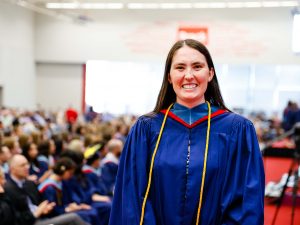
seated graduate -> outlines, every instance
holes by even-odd
[[[110,140],[107,144],[107,146],[108,152],[104,158],[101,162],[101,176],[104,183],[106,187],[107,191],[110,195],[113,195],[113,192],[115,184],[117,173],[119,163],[119,159],[123,148],[123,142],[120,140],[115,138]]]
[[[50,175],[51,171],[48,171],[48,165],[44,162],[38,160],[38,151],[37,146],[36,144],[32,142],[24,145],[23,148],[22,154],[25,156],[28,161],[30,165],[29,171],[30,175],[28,178],[29,179],[37,183],[41,183],[42,182]]]
[[[38,146],[39,156],[38,154],[38,159],[40,162],[44,162],[48,167],[48,168],[52,168],[53,167],[55,163],[55,159],[54,156],[56,152],[56,145],[53,139],[48,139],[50,140],[45,140],[41,142]]]
[[[10,174],[6,183],[2,171],[0,171],[0,210],[1,219],[0,224],[7,225],[47,225],[51,224],[70,225],[86,225],[86,223],[77,215],[73,213],[69,213],[59,216],[51,217],[51,213],[55,204],[54,202],[50,202],[47,200],[43,201],[35,183],[32,181],[26,179],[29,174],[29,164],[26,158],[22,155],[16,155],[13,156],[9,163],[10,169]]]
[[[87,148],[85,152],[84,153],[85,163],[82,168],[82,171],[90,182],[98,194],[102,195],[107,195],[108,193],[106,186],[103,181],[102,177],[101,176],[100,166],[100,162],[102,158],[101,150],[103,149],[105,145],[101,143],[102,144],[97,144],[91,147]],[[101,199],[101,196],[98,196],[98,201],[106,201],[107,197],[105,196],[105,199]]]
[[[111,201],[110,197],[102,195],[101,194],[97,187],[96,188],[82,171],[84,157],[83,153],[76,151],[69,150],[65,150],[61,155],[65,157],[70,157],[76,164],[77,168],[76,168],[74,176],[65,183],[66,187],[71,195],[73,201],[79,204],[83,204],[82,203],[90,205],[93,208],[97,210],[100,220],[99,225],[108,225],[109,216],[111,208]]]
[[[71,195],[69,191],[65,186],[64,181],[69,180],[73,175],[74,171],[76,167],[75,163],[69,158],[65,157],[61,157],[55,164],[53,168],[53,174],[49,178],[39,185],[39,190],[47,201],[55,202],[56,204],[52,214],[59,215],[70,212],[74,212],[80,216],[84,220],[88,222],[93,225],[99,225],[99,219],[96,211],[87,204],[78,204],[72,200]]]

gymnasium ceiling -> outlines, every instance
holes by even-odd
[[[62,19],[65,19],[84,22],[99,20],[99,15],[102,14],[130,13],[139,11],[141,13],[146,12],[154,15],[159,12],[162,13],[166,13],[177,10],[183,11],[192,10],[192,11],[199,10],[237,9],[262,10],[270,10],[282,8],[288,8],[295,11],[299,11],[300,0],[222,0],[3,0],[9,3],[17,5],[33,11],[37,13],[44,14]]]

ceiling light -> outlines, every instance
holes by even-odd
[[[282,7],[291,7],[298,6],[298,2],[296,1],[281,1],[280,4]]]
[[[128,3],[127,6],[128,9],[157,9],[159,8],[159,4],[157,3]]]
[[[137,2],[127,3],[126,6],[129,9],[190,9],[205,8],[209,9],[220,8],[247,8],[270,7],[294,7],[299,5],[298,1],[293,1],[229,1],[211,2],[207,1],[207,2],[183,3],[171,3],[167,2],[155,3],[141,3]],[[72,3],[47,3],[46,7],[50,9],[124,9],[124,3],[90,3],[86,2],[82,3],[78,2]]]
[[[209,3],[202,2],[204,3],[194,3],[193,6],[195,8],[209,8]]]
[[[224,2],[213,2],[209,3],[209,8],[226,8],[226,3]]]
[[[262,4],[263,7],[279,7],[280,6],[279,1],[263,1]]]
[[[244,6],[244,2],[228,2],[227,5],[228,8],[243,8]]]
[[[262,6],[261,2],[245,2],[244,4],[246,8],[257,8],[262,7]]]
[[[52,9],[120,9],[124,8],[124,4],[122,3],[47,3],[46,6],[47,8]]]
[[[192,8],[192,4],[190,3],[163,3],[159,4],[160,8],[165,9],[185,9]]]
[[[79,3],[47,3],[46,6],[47,8],[54,9],[77,9],[79,7]]]
[[[124,4],[120,3],[82,3],[80,6],[80,8],[85,9],[122,9],[124,6]]]

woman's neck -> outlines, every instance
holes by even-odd
[[[201,104],[205,103],[205,99],[204,98],[198,101],[188,102],[179,100],[178,98],[176,101],[177,103],[188,108],[190,108],[190,109],[195,107]]]

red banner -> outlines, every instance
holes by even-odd
[[[205,45],[209,44],[208,43],[208,28],[206,27],[194,27],[196,26],[190,27],[183,27],[183,26],[178,28],[177,39],[179,40],[190,39],[194,39],[199,41]]]

